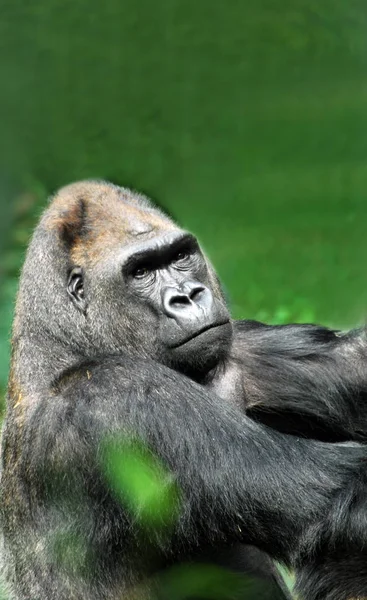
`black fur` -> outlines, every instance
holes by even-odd
[[[345,441],[352,440],[365,441],[367,437],[367,340],[365,328],[345,333],[314,325],[293,325],[269,326],[250,321],[236,322],[236,336],[232,351],[234,360],[239,366],[242,376],[244,393],[243,398],[249,415],[282,431],[326,441]]]
[[[235,570],[265,576],[271,585],[261,598],[285,598],[287,594],[264,552],[298,571],[300,593],[309,600],[342,600],[367,593],[366,517],[365,448],[358,444],[331,444],[289,435],[264,427],[243,414],[246,404],[255,409],[258,402],[284,404],[292,397],[290,412],[300,413],[298,405],[309,402],[311,413],[329,429],[327,435],[350,439],[337,417],[330,428],[326,411],[343,398],[347,408],[355,402],[356,389],[346,375],[327,371],[334,358],[339,336],[322,329],[270,328],[251,323],[219,325],[170,351],[169,324],[174,338],[194,331],[191,317],[168,320],[161,306],[159,285],[132,280],[126,269],[126,253],[154,245],[159,274],[174,281],[197,279],[212,299],[199,307],[205,323],[227,317],[225,304],[216,276],[206,258],[196,251],[184,267],[170,262],[169,247],[181,231],[141,196],[105,183],[87,182],[62,189],[44,215],[29,248],[20,283],[13,333],[12,362],[2,448],[1,508],[4,544],[2,555],[7,583],[13,600],[65,600],[134,600],[157,594],[155,575],[178,563],[211,560]],[[116,500],[101,465],[106,437],[125,435],[136,438],[161,460],[177,482],[181,508],[169,536],[159,528],[147,529],[142,537],[134,513]],[[69,274],[76,267],[83,275],[83,310],[70,297]],[[71,543],[67,565],[60,561],[59,541],[72,537],[79,551]],[[175,300],[186,316],[189,300]],[[200,289],[192,302],[200,302]],[[190,373],[191,379],[177,369]],[[362,385],[363,373],[356,383]]]

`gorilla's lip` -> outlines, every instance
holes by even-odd
[[[182,346],[209,330],[217,328],[230,323],[229,319],[216,323],[212,323],[205,326],[201,329],[195,332],[184,340],[177,344],[171,346],[172,349],[174,349]]]

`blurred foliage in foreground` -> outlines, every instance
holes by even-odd
[[[160,564],[162,552],[173,544],[172,537],[180,516],[180,493],[175,478],[156,456],[140,441],[134,436],[108,436],[102,445],[100,457],[100,469],[116,499],[126,510],[127,519],[134,533],[134,542],[138,547],[140,565]],[[189,600],[193,598],[205,600],[233,600],[246,598],[252,600],[269,595],[268,583],[253,577],[247,577],[216,565],[194,562],[157,570],[158,574],[142,581],[138,586],[127,590],[129,597],[151,600]],[[57,532],[53,533],[49,545],[50,551],[59,569],[71,580],[81,577],[87,580],[95,570],[94,555],[88,551],[88,545],[82,531],[69,526],[75,522],[75,514],[81,508],[76,497],[70,496],[66,487],[62,492],[63,482],[67,481],[67,475],[56,470],[49,481],[51,490],[56,483],[56,510],[62,509],[63,519]],[[0,588],[0,600],[7,600],[7,593]]]
[[[150,562],[154,561],[154,554],[170,543],[170,538],[180,514],[180,493],[173,476],[147,448],[135,438],[119,437],[105,440],[101,467],[117,499],[125,506],[134,522],[134,526],[146,542],[140,544],[141,551],[146,553],[146,559]],[[267,590],[268,583],[255,578],[245,577],[215,565],[192,563],[170,568],[152,582],[146,582],[147,590],[154,590],[153,597],[148,593],[147,598],[163,600],[184,600],[192,598],[215,600],[233,600],[244,597],[253,600],[259,597]]]
[[[112,489],[119,500],[128,507],[130,512],[144,529],[170,529],[176,520],[179,509],[179,490],[177,490],[174,478],[147,449],[144,445],[136,440],[123,438],[119,439],[113,438],[105,441],[103,456],[103,468]]]

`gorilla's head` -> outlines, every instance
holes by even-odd
[[[33,320],[38,331],[49,331],[53,338],[72,348],[73,352],[88,357],[125,352],[159,361],[196,378],[202,378],[228,354],[232,333],[230,316],[215,272],[200,248],[194,236],[180,229],[145,197],[132,191],[103,182],[87,181],[70,185],[59,191],[46,211],[36,231],[26,260],[19,298],[33,306]]]

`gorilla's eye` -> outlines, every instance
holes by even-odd
[[[138,266],[132,273],[132,277],[136,279],[141,279],[145,277],[149,274],[149,270],[147,267],[143,266]]]
[[[184,250],[180,250],[175,256],[173,260],[175,262],[182,262],[188,259],[189,258],[189,254],[188,251]]]

